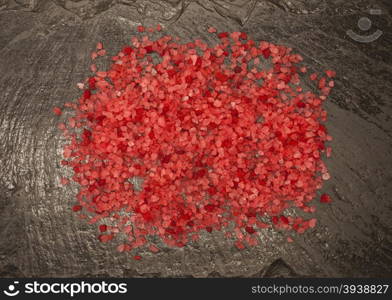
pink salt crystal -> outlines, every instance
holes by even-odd
[[[57,129],[64,130],[66,129],[66,125],[63,123],[59,123],[57,127],[59,128]]]
[[[159,23],[156,27],[157,32],[158,31],[161,31],[162,29],[162,27]]]
[[[279,52],[279,49],[275,46],[271,46],[270,49],[271,53],[276,54],[280,53]]]
[[[84,90],[84,84],[82,83],[77,83],[77,87],[82,90],[83,88]]]
[[[165,118],[163,117],[159,117],[157,122],[159,126],[164,127],[165,125]]]
[[[217,107],[221,107],[222,105],[221,101],[217,100],[214,101],[214,106]]]
[[[97,66],[94,64],[93,63],[90,67],[90,70],[95,73],[97,70]]]
[[[269,43],[265,41],[261,41],[259,45],[259,47],[261,50],[265,50],[265,49],[269,48],[270,43],[269,45]]]
[[[325,180],[325,181],[330,179],[330,177],[329,173],[325,173],[322,175],[322,179]]]
[[[68,122],[70,128],[75,128],[76,124],[75,119],[74,118],[70,118],[69,117]]]
[[[197,61],[198,57],[197,55],[191,55],[190,57],[192,61],[192,64],[195,65]]]
[[[99,77],[103,78],[107,76],[107,73],[103,71],[99,71],[95,73],[97,74],[96,75]]]
[[[158,248],[154,245],[150,245],[149,248],[151,252],[156,253],[160,251],[159,248]]]
[[[319,88],[319,89],[323,89],[326,85],[326,78],[324,77],[322,77],[319,82],[318,84]]]
[[[216,28],[212,27],[209,27],[208,30],[209,33],[213,33],[217,32]]]
[[[240,37],[241,33],[242,32],[232,32],[230,36],[231,36],[231,37],[234,41],[238,41]]]
[[[288,237],[287,238],[287,242],[292,243],[294,241],[290,236]]]
[[[99,50],[103,49],[103,45],[102,42],[98,42],[96,48],[98,50]]]
[[[98,56],[97,52],[92,52],[91,55],[91,59],[94,60],[98,57]]]
[[[326,87],[322,88],[322,94],[326,96],[329,95],[330,91],[331,88],[329,87]]]
[[[68,148],[65,148],[63,152],[63,156],[66,158],[72,157],[71,156],[72,151]]]
[[[98,238],[102,243],[106,243],[113,239],[113,235],[109,234],[102,234],[98,236]]]
[[[277,89],[281,90],[285,88],[286,86],[287,85],[283,82],[281,82],[277,85]]]
[[[316,80],[318,76],[317,73],[314,73],[310,75],[310,79],[314,81],[315,80]]]
[[[81,185],[86,186],[89,184],[88,180],[87,179],[83,179],[80,183]]]
[[[331,147],[327,147],[326,150],[326,156],[329,157],[330,157],[332,152],[332,148]]]
[[[336,72],[331,70],[327,70],[326,73],[328,77],[332,78],[336,76]]]
[[[69,182],[69,180],[68,179],[63,177],[63,178],[60,179],[60,183],[63,185],[67,185]]]
[[[250,237],[247,241],[250,247],[251,246],[256,246],[258,244],[258,240],[255,238]]]
[[[217,48],[216,55],[218,57],[220,57],[224,52],[220,47],[218,50]]]
[[[308,223],[310,228],[314,228],[316,225],[317,221],[318,220],[314,218],[308,221],[310,222]]]
[[[99,50],[97,53],[98,56],[102,56],[106,55],[106,50],[102,49],[103,50]]]

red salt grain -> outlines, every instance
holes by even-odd
[[[126,55],[130,55],[133,51],[132,47],[126,46],[128,47],[124,47],[122,52]]]
[[[106,232],[107,230],[107,225],[103,224],[102,223],[99,227],[99,231],[102,232]]]
[[[88,223],[103,222],[110,224],[110,234],[105,234],[109,228],[103,224],[98,227],[101,234],[98,238],[101,242],[109,242],[118,234],[125,234],[130,244],[119,244],[118,251],[123,252],[147,246],[153,254],[160,250],[151,244],[150,237],[155,236],[168,246],[181,247],[198,240],[200,232],[224,231],[225,236],[238,238],[234,245],[240,250],[257,244],[255,232],[272,227],[302,233],[316,225],[316,219],[304,220],[285,216],[287,208],[296,208],[310,214],[316,209],[308,203],[330,176],[322,160],[324,153],[329,157],[331,150],[326,143],[332,140],[322,122],[327,118],[322,106],[333,86],[331,78],[337,75],[332,71],[315,83],[321,89],[316,93],[304,92],[299,85],[307,69],[300,64],[302,58],[286,47],[262,41],[258,44],[241,32],[220,32],[218,45],[211,47],[199,40],[182,44],[169,35],[154,40],[144,37],[133,37],[130,45],[126,45],[112,59],[114,63],[106,70],[98,70],[94,64],[91,69],[95,74],[79,86],[84,92],[75,103],[66,104],[75,114],[67,122],[58,125],[69,142],[62,151],[65,159],[61,164],[73,170],[72,180],[79,185],[77,199],[92,216]],[[261,68],[261,61],[269,58],[273,68]],[[154,28],[137,27],[138,32],[153,32]],[[330,198],[321,195],[320,202],[330,203]],[[103,46],[97,45],[99,55],[104,55]],[[152,58],[157,55],[163,58],[159,63]],[[75,205],[72,210],[80,211],[83,206]],[[311,74],[311,80],[317,80],[317,74]],[[260,222],[259,217],[265,217],[268,221]],[[216,32],[215,28],[209,27],[208,32]],[[234,225],[233,233],[229,228]]]
[[[331,70],[327,70],[326,73],[328,77],[333,78],[336,76],[336,72]]]
[[[53,109],[53,113],[58,116],[60,116],[62,114],[62,110],[58,107],[54,107]]]
[[[245,247],[243,243],[239,241],[237,241],[236,240],[235,245],[239,250],[241,250],[245,249]]]
[[[288,223],[289,225],[289,221],[287,217],[285,216],[280,216],[280,219],[282,223],[287,225]]]
[[[83,93],[83,98],[85,99],[89,99],[91,96],[91,91],[89,90],[85,90]]]
[[[96,81],[94,77],[90,77],[88,80],[89,87],[92,91],[93,90],[96,88]]]
[[[113,239],[113,235],[107,234],[102,234],[98,236],[99,241],[103,243],[109,242],[109,241]]]
[[[331,203],[332,201],[331,197],[327,194],[322,194],[320,198],[320,202],[323,203]]]
[[[226,38],[230,35],[226,32],[222,32],[218,34],[218,37],[221,39]]]
[[[237,73],[241,73],[242,69],[241,67],[237,66],[234,68],[234,72]]]
[[[72,209],[74,212],[78,212],[78,211],[82,210],[82,206],[80,205],[74,205],[72,208]]]
[[[207,205],[204,207],[206,211],[211,212],[213,212],[215,208],[213,205],[207,204],[209,205]]]
[[[326,78],[324,77],[322,78],[321,78],[318,85],[319,89],[323,89],[326,85]]]
[[[142,259],[143,258],[139,255],[135,255],[134,257],[135,258],[133,259],[138,261]]]
[[[270,49],[269,48],[265,48],[267,49],[262,50],[262,53],[265,59],[268,59],[270,57],[271,53]]]
[[[248,38],[246,33],[245,32],[241,32],[240,37],[240,39],[246,40]]]
[[[318,75],[315,73],[314,73],[310,75],[310,79],[313,81],[317,79]]]
[[[246,227],[245,228],[246,232],[249,232],[247,233],[252,234],[256,232],[256,230],[252,227],[248,226]]]

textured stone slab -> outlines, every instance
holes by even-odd
[[[108,0],[92,1],[0,0],[0,261],[0,276],[197,276],[392,276],[391,197],[392,192],[391,123],[392,68],[391,49],[391,1],[295,0],[239,1],[156,1]],[[76,189],[72,187],[65,191],[57,183],[65,171],[58,165],[63,141],[55,126],[57,120],[51,112],[51,108],[77,97],[76,83],[88,76],[89,54],[98,41],[103,41],[107,50],[112,54],[127,42],[138,24],[154,24],[161,22],[167,32],[187,38],[196,37],[213,42],[204,30],[211,24],[221,30],[244,30],[255,40],[263,39],[292,46],[316,72],[334,68],[338,73],[336,87],[326,108],[329,114],[328,128],[333,138],[333,157],[327,161],[332,178],[323,189],[331,194],[335,200],[332,206],[317,205],[318,226],[302,236],[293,236],[295,242],[287,244],[285,234],[267,229],[260,236],[262,243],[257,247],[239,252],[220,233],[206,234],[201,241],[181,249],[164,248],[159,254],[144,253],[142,262],[134,262],[129,255],[118,253],[113,244],[100,244],[95,237],[97,229],[78,220],[70,209]],[[383,35],[372,43],[358,43],[345,33],[350,29],[361,35],[369,35],[379,29]],[[368,17],[372,22],[372,29],[362,33],[357,24],[360,17]],[[382,15],[369,15],[369,8],[381,8]]]

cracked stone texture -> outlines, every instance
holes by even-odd
[[[0,0],[0,273],[2,277],[96,276],[133,277],[263,277],[298,277],[303,276],[348,277],[392,276],[392,252],[391,197],[392,193],[391,122],[392,105],[391,4],[389,0],[346,1],[342,0],[194,1],[81,0],[77,1],[55,0]],[[165,32],[188,39],[198,37],[209,42],[214,40],[205,31],[210,24],[223,31],[243,30],[256,40],[266,40],[287,45],[302,55],[312,71],[336,70],[338,74],[335,88],[326,106],[329,116],[327,126],[333,138],[333,156],[326,161],[333,178],[324,185],[323,191],[331,194],[334,200],[332,205],[317,205],[318,226],[302,235],[292,235],[294,243],[286,243],[286,233],[268,229],[260,234],[261,245],[239,252],[219,232],[204,235],[201,240],[182,249],[172,249],[161,245],[163,250],[159,254],[142,253],[143,261],[134,261],[131,254],[117,253],[114,244],[100,244],[96,238],[96,227],[84,223],[70,211],[77,187],[60,188],[58,181],[67,171],[59,165],[63,140],[56,128],[57,119],[51,112],[52,107],[76,98],[79,92],[74,85],[89,75],[90,53],[98,41],[102,41],[111,55],[128,41],[139,24],[149,25],[163,23]],[[373,43],[358,43],[345,35],[348,28],[363,36],[382,29],[383,35]],[[365,16],[372,20],[372,29],[362,33],[357,26],[358,19]],[[382,15],[369,15],[369,8],[381,8]]]

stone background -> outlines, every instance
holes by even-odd
[[[39,277],[95,277],[99,276],[158,277],[318,276],[322,277],[349,276],[357,277],[392,276],[392,227],[391,223],[392,167],[391,145],[392,47],[392,3],[388,0],[271,0],[247,1],[243,0],[185,1],[180,0],[154,1],[119,0],[0,0],[0,277]],[[188,39],[198,37],[213,43],[213,38],[204,30],[212,25],[223,31],[243,30],[254,40],[265,40],[290,46],[303,56],[314,72],[334,68],[338,73],[335,88],[326,107],[329,114],[328,128],[333,138],[333,155],[327,162],[332,178],[322,189],[335,199],[332,205],[317,205],[318,226],[302,235],[293,235],[294,243],[287,243],[285,233],[269,229],[260,234],[261,245],[240,252],[218,232],[204,235],[201,241],[180,249],[163,248],[159,254],[143,253],[141,262],[134,261],[131,254],[117,253],[115,243],[101,244],[96,238],[96,228],[81,221],[70,211],[76,187],[61,188],[58,182],[66,171],[59,166],[63,141],[55,126],[58,120],[51,112],[52,107],[78,97],[77,83],[89,75],[90,54],[99,40],[112,55],[128,42],[137,25],[155,25],[159,22],[163,25],[165,32]],[[378,29],[384,33],[372,43],[357,43],[345,33],[350,29],[361,35],[370,35]],[[363,33],[356,24],[362,16],[372,20],[372,29]],[[382,15],[369,15],[369,8],[381,9]]]

